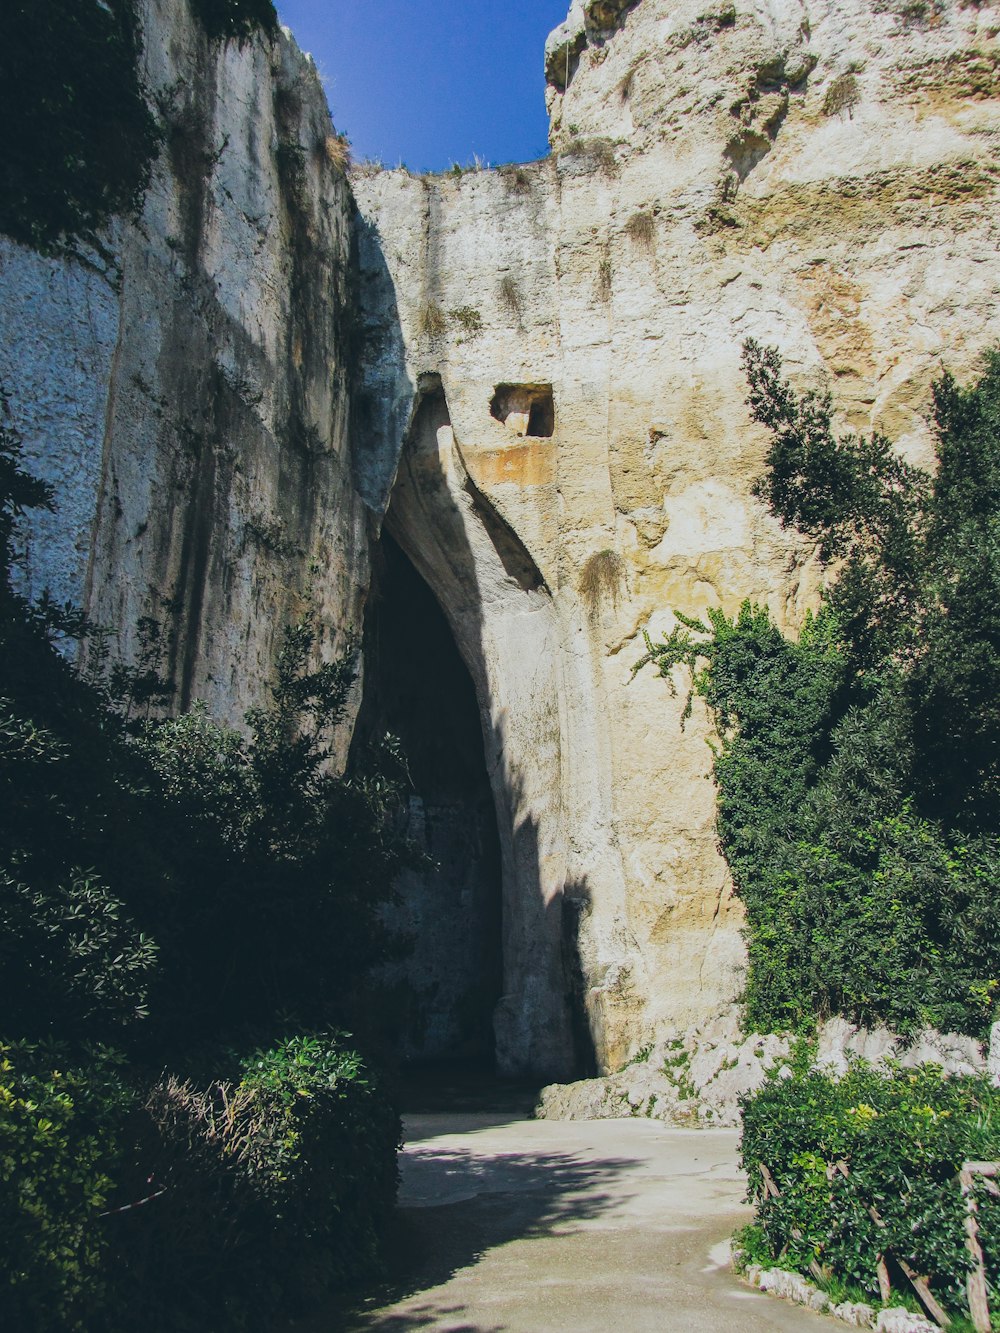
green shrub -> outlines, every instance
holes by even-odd
[[[399,870],[414,857],[395,818],[400,784],[388,775],[394,761],[387,748],[374,758],[380,771],[341,779],[332,773],[332,732],[344,710],[355,671],[352,654],[310,670],[317,630],[309,614],[284,632],[269,703],[248,713],[249,737],[213,722],[203,709],[148,727],[136,743],[148,761],[160,824],[155,836],[167,866],[170,897],[156,907],[153,932],[161,947],[157,1002],[164,1026],[187,1041],[234,1040],[248,1028],[264,1035],[294,1019],[305,1029],[358,1018],[354,996],[373,965],[384,958],[390,944],[381,913]]]
[[[122,1298],[135,1327],[272,1327],[275,1314],[305,1309],[324,1295],[378,1272],[381,1235],[395,1197],[399,1121],[369,1069],[338,1035],[299,1036],[237,1062],[231,1078],[199,1088],[171,1077],[161,1078],[148,1099],[151,1134],[147,1149],[157,1179],[168,1187],[162,1198],[120,1227],[118,1263],[128,1280]]]
[[[904,462],[883,436],[834,438],[829,394],[796,395],[782,378],[778,354],[749,342],[745,349],[752,415],[772,434],[766,470],[756,489],[779,519],[816,539],[822,560],[839,562],[817,617],[809,616],[797,641],[784,638],[765,608],[745,603],[734,619],[714,609],[705,623],[678,613],[679,625],[644,655],[667,677],[680,662],[694,670],[693,689],[706,700],[722,738],[715,762],[720,840],[747,912],[749,959],[745,1020],[756,1029],[808,1028],[816,1017],[841,1012],[862,1023],[886,1021],[902,1031],[926,1025],[983,1035],[1000,999],[1000,904],[992,887],[1000,866],[1000,354],[987,356],[980,382],[964,390],[946,375],[933,389],[939,465],[933,476]]]
[[[359,982],[388,946],[380,907],[391,894],[396,872],[412,857],[395,817],[399,787],[389,776],[388,750],[379,771],[339,779],[332,771],[333,732],[344,711],[355,671],[351,653],[316,667],[318,629],[310,613],[283,633],[269,699],[246,717],[249,735],[216,724],[202,708],[166,722],[143,717],[143,707],[161,686],[151,633],[151,660],[100,685],[85,679],[56,647],[64,626],[77,633],[80,625],[56,608],[30,607],[11,587],[12,537],[18,514],[49,497],[20,467],[20,440],[0,422],[0,1036],[102,1040],[145,1048],[154,1060],[184,1044],[241,1040],[249,1026],[259,1041],[295,1017],[305,1029],[356,1020]]]
[[[192,8],[208,35],[214,39],[244,39],[258,29],[269,34],[277,31],[278,21],[273,0],[191,0]]]
[[[9,0],[4,9],[2,56],[0,63],[0,120],[3,126],[4,149],[0,159],[0,230],[29,245],[44,249],[78,237],[88,237],[113,214],[134,210],[140,204],[160,137],[145,100],[138,72],[139,36],[133,0]]]
[[[90,1315],[103,1309],[108,1295],[107,1232],[100,1215],[107,1206],[123,1154],[123,1128],[132,1100],[112,1056],[92,1054],[86,1066],[71,1058],[63,1047],[0,1042],[0,1198],[0,1322],[10,1329],[82,1329]]]
[[[267,1043],[275,1031],[327,1025],[361,1009],[359,981],[384,948],[380,909],[410,851],[393,818],[399,785],[379,770],[338,779],[333,773],[333,730],[345,710],[354,670],[351,654],[317,666],[317,629],[311,613],[285,630],[268,701],[248,714],[246,735],[215,725],[202,708],[176,720],[154,721],[148,705],[165,697],[152,633],[149,659],[100,680],[84,679],[60,647],[88,631],[73,610],[26,602],[12,582],[15,524],[26,509],[51,502],[48,489],[22,471],[20,440],[0,414],[0,1040],[56,1035],[72,1047],[0,1047],[0,1215],[0,1326],[22,1329],[178,1330],[273,1326],[276,1315],[374,1270],[379,1232],[394,1196],[398,1121],[359,1057],[332,1038],[296,1037],[243,1062],[219,1054],[230,1044]],[[128,1077],[139,1088],[150,1081],[144,1070],[191,1065],[196,1043],[206,1070],[197,1085],[165,1079],[139,1110],[110,1055],[88,1044],[113,1037],[129,1052]]]
[[[877,1256],[888,1251],[890,1264],[901,1259],[927,1279],[940,1302],[957,1310],[965,1309],[965,1283],[969,1265],[964,1228],[965,1206],[957,1176],[965,1161],[1000,1159],[1000,1093],[985,1079],[951,1079],[932,1066],[886,1074],[857,1066],[838,1082],[815,1071],[800,1071],[788,1079],[772,1077],[758,1093],[743,1099],[742,1161],[749,1178],[749,1197],[757,1206],[756,1223],[749,1237],[754,1262],[775,1263],[805,1272],[815,1260],[826,1273],[878,1297]],[[1000,1204],[983,1190],[977,1196],[982,1237],[1000,1235]],[[994,1246],[987,1256],[987,1277],[995,1294],[1000,1294],[1000,1259]],[[768,1197],[760,1167],[767,1166],[779,1190],[779,1197]],[[873,1207],[884,1225],[872,1219]]]
[[[861,102],[860,85],[854,72],[845,72],[836,77],[829,86],[823,100],[822,109],[824,115],[831,116],[846,110],[852,118],[853,109]]]

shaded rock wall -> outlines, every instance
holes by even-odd
[[[351,195],[345,179],[328,158],[329,115],[314,67],[287,37],[210,44],[183,2],[144,0],[145,74],[165,136],[140,219],[111,227],[96,250],[52,260],[0,240],[0,380],[11,392],[11,415],[24,436],[30,466],[55,484],[57,512],[30,522],[26,584],[72,599],[113,632],[126,659],[137,652],[136,627],[142,614],[159,618],[170,641],[167,662],[181,705],[202,697],[218,715],[237,721],[259,695],[273,661],[276,636],[311,590],[335,652],[359,617],[367,582],[367,525],[349,473],[347,341]]]
[[[365,691],[352,742],[352,759],[360,761],[366,746],[377,745],[387,734],[396,737],[412,788],[407,807],[407,834],[425,858],[400,876],[399,899],[386,916],[404,954],[384,966],[378,978],[387,1029],[394,1046],[409,1060],[471,1060],[485,1066],[494,1058],[493,1014],[502,985],[500,852],[492,790],[486,770],[479,706],[470,675],[461,660],[445,618],[429,589],[386,530],[375,555],[364,633]]]

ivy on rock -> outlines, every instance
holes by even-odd
[[[771,432],[771,446],[757,492],[780,520],[814,538],[825,563],[837,562],[817,616],[809,616],[797,640],[782,636],[766,609],[746,602],[734,618],[714,609],[705,623],[679,613],[677,627],[656,644],[647,636],[645,657],[667,678],[678,663],[693,669],[693,692],[704,698],[722,736],[715,763],[720,841],[748,913],[747,1023],[761,1029],[808,1027],[819,1017],[841,1012],[863,1023],[888,1022],[902,1031],[928,1025],[980,1035],[995,1017],[1000,981],[1000,909],[993,888],[1000,870],[1000,352],[988,353],[978,382],[965,390],[946,374],[932,390],[938,470],[927,472],[901,460],[885,437],[834,436],[830,394],[796,394],[782,377],[778,353],[750,341],[743,348],[752,415]]]

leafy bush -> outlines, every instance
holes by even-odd
[[[0,75],[0,121],[4,128],[4,149],[0,162],[0,229],[25,244],[44,249],[74,238],[89,236],[113,214],[130,211],[140,204],[160,137],[144,97],[138,73],[139,36],[133,0],[9,0],[4,9],[2,71]]]
[[[246,38],[258,29],[270,34],[277,30],[278,22],[273,0],[191,0],[192,8],[208,35],[214,39]]]
[[[219,726],[201,709],[171,721],[155,721],[148,706],[164,697],[151,633],[149,661],[86,680],[60,648],[89,629],[73,610],[24,600],[13,585],[15,523],[28,507],[51,503],[48,489],[22,471],[20,438],[0,414],[0,1039],[56,1036],[70,1044],[50,1055],[26,1046],[0,1047],[0,1162],[7,1206],[0,1221],[0,1250],[8,1276],[0,1280],[0,1323],[20,1328],[237,1328],[371,1271],[378,1234],[395,1192],[396,1119],[358,1057],[331,1038],[293,1038],[242,1063],[220,1050],[267,1043],[276,1031],[328,1024],[360,1012],[359,983],[384,946],[379,910],[410,850],[394,821],[398,785],[380,770],[341,780],[332,771],[332,731],[344,711],[354,672],[351,656],[314,667],[317,630],[311,614],[285,632],[269,700],[247,716],[247,735]],[[122,1069],[138,1089],[163,1065],[190,1070],[198,1047],[204,1093],[182,1081],[163,1083],[140,1115],[107,1051],[89,1044],[113,1037],[130,1056]],[[139,1209],[113,1210],[148,1196],[154,1180],[171,1186]],[[111,1216],[100,1216],[115,1181]]]
[[[992,1020],[1000,987],[1000,906],[992,889],[1000,864],[1000,506],[1000,355],[990,354],[978,385],[963,391],[947,375],[934,388],[939,467],[934,477],[901,461],[885,438],[833,437],[829,394],[796,395],[782,379],[778,355],[751,342],[745,352],[753,416],[772,432],[767,467],[757,491],[777,516],[817,539],[822,559],[840,562],[817,617],[808,617],[797,642],[784,638],[765,609],[745,603],[735,618],[713,610],[705,623],[680,614],[678,627],[645,654],[667,678],[679,662],[694,670],[694,690],[706,700],[722,736],[715,764],[720,841],[746,907],[750,967],[745,997],[749,1025],[763,1029],[808,1027],[817,1015],[841,1012],[863,1023],[885,1020],[902,1030],[929,1025],[981,1035]]]
[[[124,1123],[132,1101],[113,1056],[92,1054],[84,1068],[61,1047],[1,1042],[0,1047],[0,1181],[4,1205],[0,1212],[0,1319],[9,1329],[84,1328],[88,1315],[102,1308],[108,1288],[107,1237],[99,1217],[114,1189],[112,1181],[121,1164]]]
[[[275,1313],[304,1309],[325,1294],[378,1271],[378,1238],[394,1202],[399,1121],[372,1074],[339,1036],[299,1036],[237,1062],[231,1080],[210,1082],[205,1089],[165,1076],[153,1089],[147,1105],[152,1131],[146,1152],[166,1193],[142,1213],[123,1220],[118,1232],[118,1265],[129,1276],[122,1298],[136,1327],[272,1327]]]
[[[84,680],[55,646],[61,626],[79,630],[61,611],[30,606],[11,588],[12,534],[18,513],[49,497],[20,467],[20,442],[12,428],[0,428],[0,734],[0,1008],[5,1035],[116,1040],[160,1054],[190,1042],[232,1041],[252,1027],[261,1038],[296,1017],[306,1028],[357,1019],[358,983],[387,948],[380,910],[410,852],[395,818],[399,785],[386,773],[393,759],[385,752],[381,769],[342,780],[332,773],[331,735],[345,708],[355,671],[352,655],[312,668],[318,630],[310,613],[284,633],[269,701],[248,715],[249,736],[215,724],[201,707],[178,719],[155,722],[132,710],[158,682],[154,659],[103,684]]]
[[[785,1080],[773,1076],[758,1093],[743,1099],[742,1161],[749,1177],[749,1196],[758,1208],[753,1240],[756,1260],[806,1271],[816,1261],[825,1272],[878,1297],[877,1256],[888,1252],[890,1269],[901,1260],[926,1279],[939,1302],[957,1309],[965,1308],[965,1283],[969,1265],[964,1229],[965,1205],[957,1176],[965,1161],[1000,1158],[1000,1093],[985,1079],[951,1079],[934,1066],[886,1074],[857,1066],[839,1081],[806,1069]],[[1000,1235],[1000,1201],[978,1190],[979,1226],[984,1238]],[[1000,1295],[1000,1257],[994,1249],[986,1255],[988,1281]],[[780,1197],[768,1196],[760,1164],[770,1170]]]
[[[162,945],[160,1004],[173,1029],[201,1041],[208,1031],[222,1041],[247,1027],[263,1032],[294,1017],[306,1027],[346,1019],[358,985],[389,948],[381,914],[397,872],[412,859],[409,847],[394,821],[399,786],[382,771],[343,780],[332,773],[331,733],[344,710],[355,671],[351,655],[309,670],[316,634],[311,616],[286,629],[269,703],[248,713],[249,737],[214,723],[203,709],[146,728],[136,743],[148,760],[160,807],[161,836],[175,843],[173,893],[155,932]],[[383,751],[384,770],[393,759]]]

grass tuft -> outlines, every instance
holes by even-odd
[[[591,612],[595,612],[606,599],[617,605],[626,574],[625,564],[620,555],[609,547],[590,555],[581,570],[578,585],[581,596]]]
[[[639,211],[630,217],[624,228],[626,234],[634,243],[648,250],[652,250],[655,242],[655,220],[651,213],[644,211]]]
[[[443,311],[438,303],[428,299],[421,305],[418,316],[418,327],[420,332],[427,337],[438,337],[446,331],[446,319]]]

